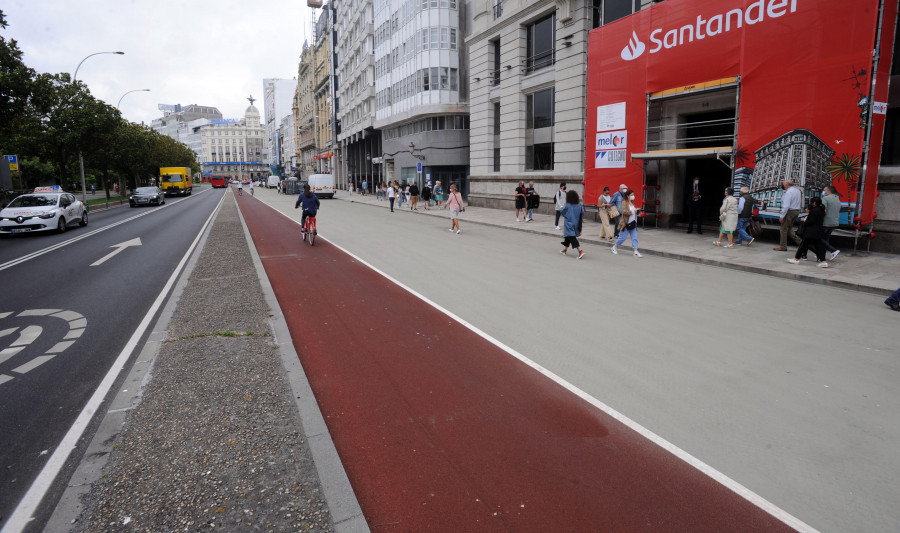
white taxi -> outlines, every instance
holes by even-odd
[[[58,187],[39,187],[32,193],[21,195],[12,200],[4,209],[0,210],[0,234],[9,234],[42,231],[53,231],[64,232],[68,226],[76,224],[87,227],[88,221],[88,210],[85,205],[72,194],[64,192]]]

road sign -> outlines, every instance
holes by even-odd
[[[17,159],[17,155],[3,155],[4,159],[9,165],[9,169],[12,171],[17,171],[18,169]]]
[[[422,164],[423,163],[419,162],[417,164],[417,172],[421,173],[422,171]]]

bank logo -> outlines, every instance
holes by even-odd
[[[622,59],[629,61],[633,60],[641,56],[646,49],[646,45],[640,41],[636,33],[633,30],[633,35],[628,44],[622,51],[621,54]]]

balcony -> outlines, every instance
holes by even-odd
[[[493,18],[495,20],[501,18],[503,13],[503,5],[502,0],[495,0],[492,8]]]

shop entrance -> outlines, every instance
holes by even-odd
[[[735,146],[737,130],[739,79],[730,78],[655,93],[648,96],[647,153],[632,154],[632,160],[642,159],[645,172],[645,184],[652,188],[660,187],[657,195],[660,226],[669,227],[686,223],[694,176],[699,177],[702,200],[703,221],[708,224],[716,224],[725,188],[733,183],[732,154]]]

